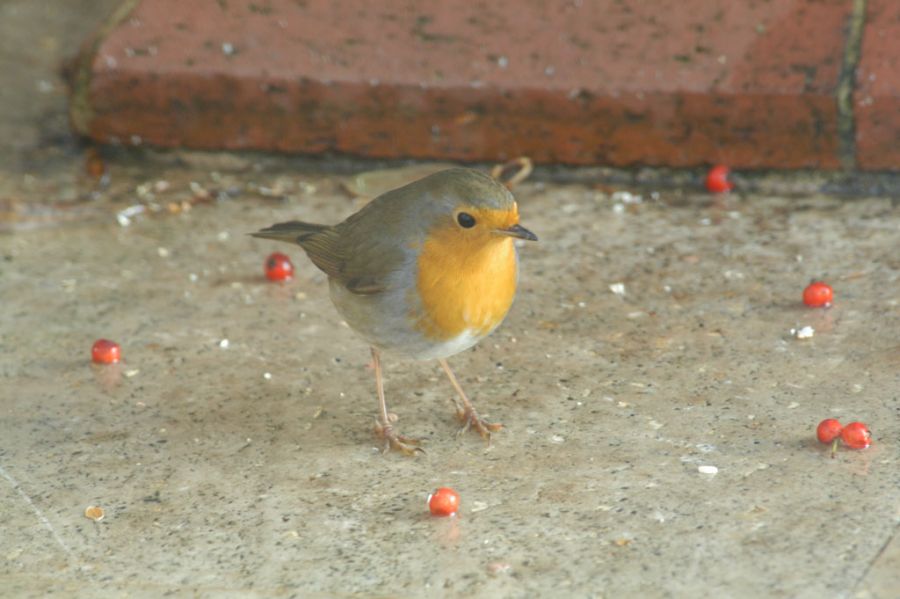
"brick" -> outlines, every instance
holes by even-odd
[[[487,2],[324,0],[196,0],[143,0],[83,51],[71,116],[77,129],[96,140],[213,149],[253,149],[308,153],[337,152],[384,158],[404,157],[494,161],[525,154],[542,163],[689,166],[723,161],[738,167],[839,167],[836,92],[851,2],[836,0],[722,3],[705,0],[660,0],[650,3],[620,1],[498,0]]]
[[[859,167],[867,170],[900,169],[900,5],[894,0],[868,0],[866,20],[861,50],[862,54],[857,74],[855,101],[857,158]]]

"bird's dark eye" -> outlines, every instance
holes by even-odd
[[[471,215],[465,212],[460,212],[457,217],[457,220],[460,226],[464,228],[471,228],[475,226],[476,222],[475,218]]]

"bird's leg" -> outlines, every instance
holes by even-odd
[[[450,367],[446,359],[439,359],[439,363],[459,396],[459,400],[453,399],[457,409],[457,417],[464,423],[458,434],[462,434],[470,429],[474,429],[485,439],[490,442],[491,432],[496,432],[502,429],[503,425],[499,423],[490,423],[483,420],[477,413],[474,407],[467,397]]]
[[[379,405],[379,413],[376,419],[376,432],[384,441],[384,452],[391,450],[396,450],[406,455],[413,455],[418,452],[425,453],[419,446],[419,440],[403,436],[396,432],[391,423],[386,404],[379,351],[373,347],[371,348]]]

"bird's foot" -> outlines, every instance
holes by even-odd
[[[500,423],[495,423],[487,422],[479,416],[473,407],[469,407],[457,411],[457,418],[463,423],[463,427],[456,434],[461,435],[470,430],[475,430],[484,439],[490,444],[491,438],[491,433],[500,431],[504,426]]]
[[[418,439],[407,437],[394,430],[391,424],[376,422],[375,432],[384,441],[383,453],[393,450],[408,456],[412,456],[418,453],[424,454],[426,452],[420,447],[421,441]]]

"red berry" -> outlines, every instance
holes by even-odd
[[[452,516],[458,511],[460,503],[460,495],[454,490],[447,487],[442,487],[437,489],[429,496],[427,501],[430,511],[433,516]]]
[[[92,345],[92,362],[100,364],[109,364],[118,363],[121,358],[121,348],[116,342],[105,339],[99,339]]]
[[[868,448],[871,444],[871,433],[865,424],[861,422],[853,422],[845,426],[841,434],[841,438],[844,444],[853,449],[863,449]]]
[[[265,266],[265,274],[268,279],[272,281],[284,281],[292,279],[294,271],[294,267],[288,256],[282,253],[277,252],[272,254],[266,259]]]
[[[840,437],[843,429],[842,425],[837,419],[829,418],[820,422],[817,428],[816,433],[819,442],[826,444],[832,443],[836,438]]]
[[[808,306],[815,307],[830,306],[833,299],[833,290],[831,286],[821,281],[812,283],[805,288],[803,292],[803,302]]]
[[[710,169],[707,174],[705,184],[707,190],[711,193],[726,193],[732,190],[734,185],[728,178],[731,170],[725,165],[717,165]]]

